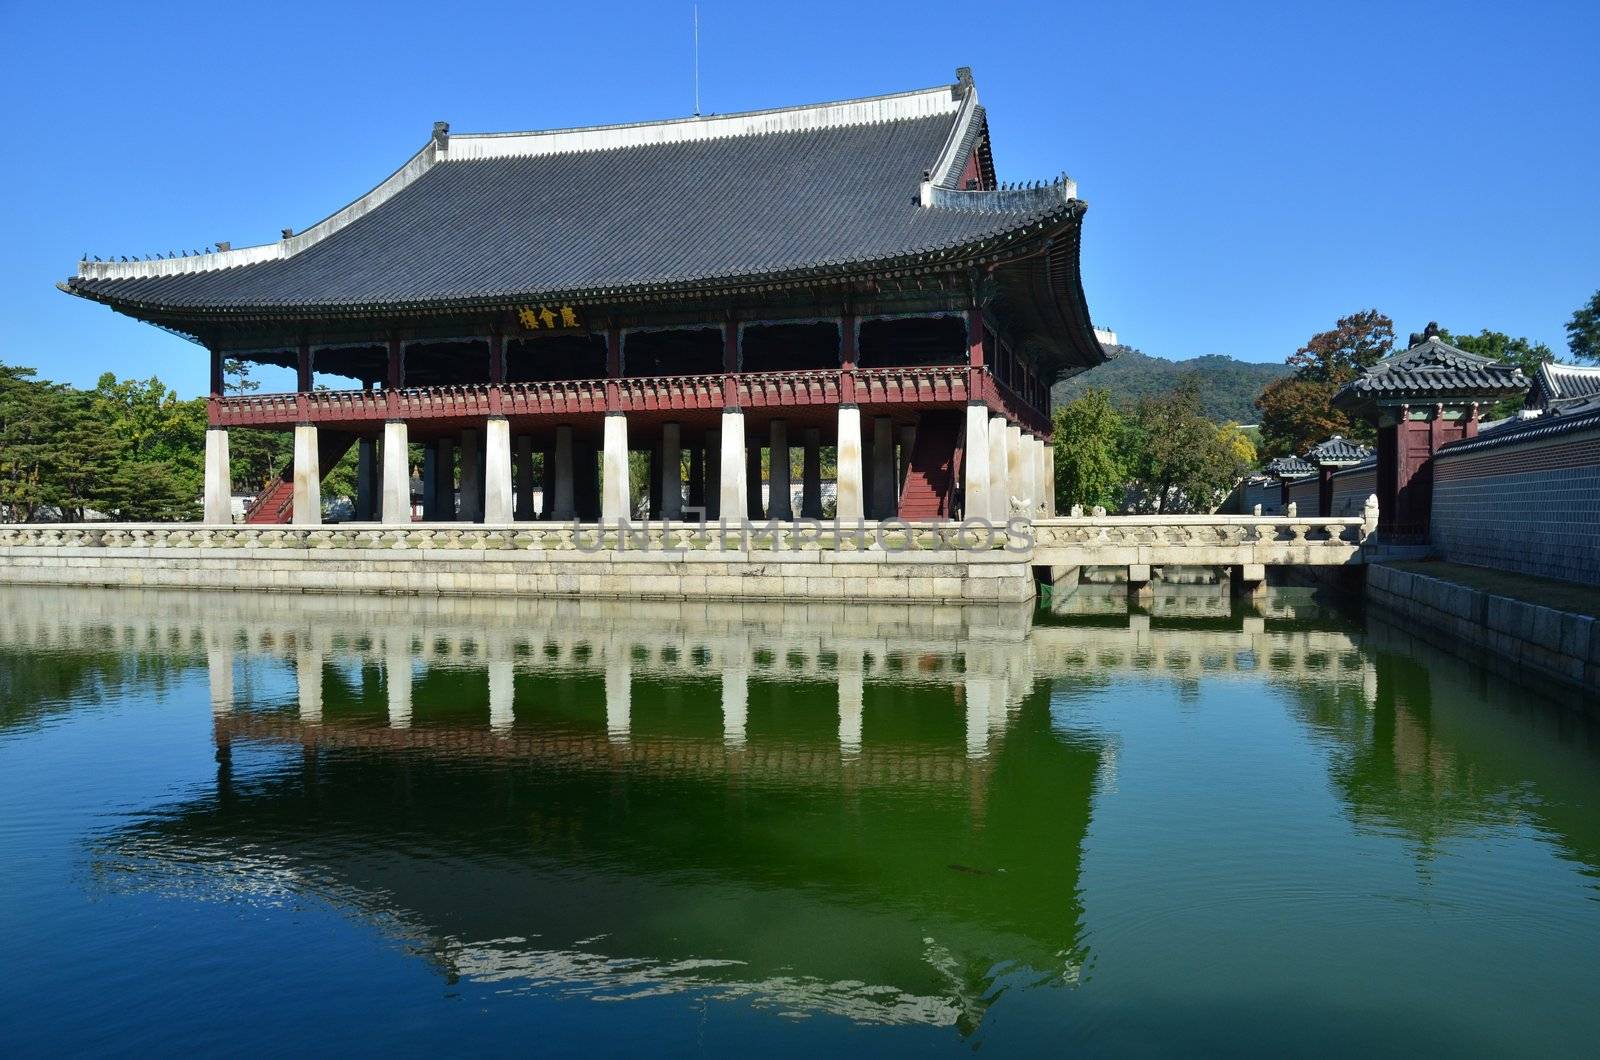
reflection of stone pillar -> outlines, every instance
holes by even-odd
[[[978,402],[970,402],[966,408],[964,451],[962,455],[963,481],[963,518],[989,519],[992,513],[990,493],[988,443],[988,414],[985,406]]]
[[[518,520],[532,520],[535,516],[533,498],[534,476],[532,436],[523,435],[516,438],[515,467],[515,493],[514,518]]]
[[[206,437],[204,480],[204,502],[203,519],[205,523],[227,525],[233,522],[231,495],[231,479],[229,437],[226,428],[207,428]]]
[[[385,666],[388,724],[392,729],[408,729],[412,722],[412,708],[413,668],[408,638],[396,635],[386,641]]]
[[[745,429],[743,412],[738,410],[726,410],[722,413],[719,470],[719,518],[736,524],[747,518]]]
[[[865,499],[863,479],[860,409],[853,405],[840,405],[838,410],[836,512],[840,521],[855,522],[865,518]]]
[[[575,516],[573,428],[567,425],[556,426],[554,486],[552,517],[558,520],[573,520]]]
[[[514,685],[513,666],[510,659],[497,659],[488,664],[488,682],[490,721],[491,729],[502,732],[511,729],[514,723]]]
[[[234,702],[234,657],[231,642],[207,648],[207,659],[211,701],[213,714],[219,716],[232,713]]]
[[[848,658],[842,655],[839,660],[838,683],[839,711],[839,739],[841,753],[847,757],[859,755],[862,744],[864,681],[859,658]]]
[[[661,487],[662,505],[658,518],[676,521],[682,518],[683,493],[681,427],[676,423],[666,423],[662,429],[661,468],[662,483]]]
[[[1004,524],[1009,517],[1010,506],[1008,470],[1008,434],[1006,421],[1003,416],[996,415],[991,417],[988,428],[990,471],[990,488],[991,500],[990,519],[997,524]]]
[[[317,426],[310,424],[297,424],[294,429],[293,474],[293,524],[298,525],[320,525],[322,521],[320,484],[321,476]]]
[[[804,445],[802,476],[801,514],[803,518],[818,519],[822,517],[821,473],[821,457],[820,428],[806,428],[803,435]]]
[[[790,521],[794,518],[790,488],[790,452],[787,433],[787,422],[777,418],[770,424],[770,449],[768,479],[768,517],[773,520]]]
[[[988,754],[988,740],[991,715],[994,708],[991,703],[992,683],[990,678],[968,674],[965,679],[966,733],[966,753],[969,758],[982,758]],[[1000,709],[1003,714],[1003,703]]]
[[[607,654],[604,681],[606,721],[608,737],[612,742],[627,742],[630,736],[631,720],[631,663],[625,647],[618,641],[612,641]]]
[[[297,697],[299,718],[303,725],[320,725],[323,717],[323,652],[309,644],[309,634],[302,633],[296,656]]]
[[[871,517],[877,519],[893,518],[897,513],[895,443],[892,418],[887,417],[876,417],[874,421]]]
[[[506,524],[513,521],[512,471],[511,462],[511,440],[508,420],[503,417],[492,417],[486,423],[484,506],[483,513],[484,522],[490,524]]]
[[[729,748],[744,747],[746,740],[748,697],[748,661],[745,657],[745,650],[742,644],[737,647],[738,655],[725,658],[722,673],[722,704],[724,743]]]
[[[466,428],[461,432],[460,455],[460,520],[466,522],[476,522],[481,520],[483,514],[484,480],[482,456],[482,435],[478,428]]]
[[[408,428],[404,421],[386,421],[384,428],[381,520],[385,524],[410,524],[412,517],[410,468],[409,461]]]

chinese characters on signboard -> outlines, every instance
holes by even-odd
[[[546,306],[521,308],[518,312],[518,319],[521,326],[528,330],[543,330],[572,329],[580,327],[579,317],[571,306],[562,305],[554,308]]]

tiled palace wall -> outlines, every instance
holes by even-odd
[[[1553,429],[1519,430],[1513,439],[1488,437],[1447,447],[1436,456],[1431,523],[1431,542],[1442,559],[1600,585],[1600,413]]]

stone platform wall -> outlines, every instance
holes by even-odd
[[[1436,455],[1430,536],[1433,548],[1444,559],[1600,586],[1600,413],[1569,419],[1536,420],[1512,434],[1492,434],[1444,448]]]
[[[883,601],[898,602],[976,601],[993,603],[1032,600],[1035,589],[1029,557],[997,547],[982,551],[928,546],[898,552],[881,549],[622,549],[580,550],[568,537],[564,548],[516,547],[515,537],[490,529],[447,528],[426,540],[431,547],[413,547],[385,532],[282,528],[255,531],[125,527],[112,529],[0,530],[0,583],[205,588],[254,591],[561,596],[608,598]]]

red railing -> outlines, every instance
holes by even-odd
[[[324,423],[380,422],[391,417],[418,420],[470,419],[495,415],[556,416],[613,411],[715,411],[726,407],[729,390],[740,407],[766,409],[838,404],[846,399],[842,370],[816,369],[774,372],[736,373],[730,377],[720,374],[524,382],[509,383],[497,389],[483,383],[383,390],[322,390],[305,393],[231,396],[212,402],[212,422],[218,426],[282,426],[304,421]],[[1049,418],[983,370],[959,366],[909,366],[852,370],[854,401],[864,405],[946,405],[981,399],[1034,431],[1049,431]]]

